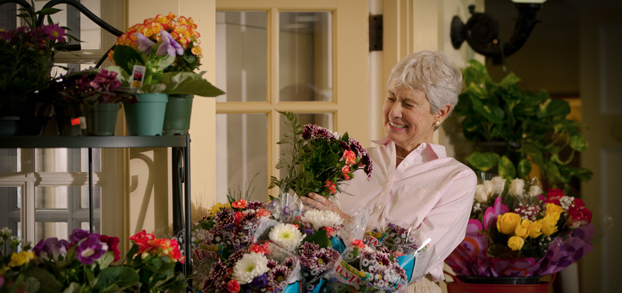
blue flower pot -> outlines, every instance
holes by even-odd
[[[132,104],[124,103],[126,122],[127,124],[128,134],[134,136],[161,136],[162,134],[164,120],[168,98],[167,94],[159,93],[147,93],[145,94],[137,94],[138,103]]]

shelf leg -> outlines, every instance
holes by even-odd
[[[93,204],[93,165],[92,152],[92,148],[88,148],[88,170],[89,176],[88,174],[89,188],[89,225],[90,233],[94,233],[94,225]]]
[[[185,266],[186,264],[186,276],[191,276],[192,272],[192,249],[191,242],[192,238],[191,229],[191,187],[190,172],[191,168],[190,161],[190,137],[189,133],[186,137],[186,145],[184,155],[184,164],[185,170],[184,174],[185,184],[185,214],[186,218],[185,222],[186,238],[185,244],[186,258]],[[192,290],[193,286],[192,283],[192,279],[188,279],[188,290]]]

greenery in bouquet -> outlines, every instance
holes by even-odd
[[[225,260],[219,260],[204,280],[201,291],[206,292],[231,292],[235,293],[240,292],[280,292],[288,285],[288,281],[295,270],[297,265],[297,259],[293,256],[286,257],[280,261],[276,258],[272,256],[272,252],[269,243],[261,245],[257,244],[252,244],[247,248],[237,250]]]
[[[115,49],[109,53],[109,58],[117,65],[121,67],[124,80],[124,85],[129,86],[132,78],[136,77],[134,73],[134,66],[145,66],[144,76],[138,79],[144,80],[137,92],[146,93],[190,94],[208,97],[214,97],[224,93],[202,77],[205,72],[197,73],[193,72],[200,66],[201,50],[198,44],[199,33],[195,30],[196,26],[191,18],[177,17],[170,12],[168,16],[160,15],[147,19],[142,23],[135,24],[117,39]]]
[[[140,283],[139,292],[183,292],[187,284],[185,274],[175,270],[176,263],[184,263],[186,257],[181,255],[178,242],[174,239],[158,238],[143,230],[130,238],[133,245],[126,255],[127,265],[135,269],[138,273],[140,277]]]
[[[521,179],[505,180],[499,176],[478,185],[465,240],[454,251],[446,261],[458,275],[491,276],[540,276],[557,272],[592,250],[592,245],[589,243],[594,233],[594,228],[591,224],[592,213],[580,199],[565,195],[561,189],[549,189],[545,196],[536,179],[530,184]]]
[[[349,246],[342,255],[342,259],[334,270],[328,285],[322,288],[322,292],[396,292],[405,288],[408,280],[404,269],[400,267],[396,257],[385,247],[381,246],[374,247],[365,245],[361,239],[356,239],[351,242]]]
[[[71,37],[66,32],[67,28],[54,24],[50,16],[61,10],[52,8],[46,8],[39,11],[34,11],[34,1],[30,7],[19,8],[20,14],[17,16],[23,19],[27,25],[7,31],[0,28],[0,89],[1,97],[0,102],[16,102],[33,100],[33,94],[45,91],[55,79],[50,75],[55,55],[61,51],[68,51],[68,42]],[[47,17],[48,24],[37,25],[36,17]]]
[[[269,188],[279,187],[283,193],[292,190],[299,196],[307,196],[311,191],[328,198],[341,190],[340,185],[354,177],[353,173],[359,169],[363,169],[367,176],[371,176],[372,168],[372,163],[368,154],[358,141],[349,137],[347,132],[342,135],[332,133],[328,130],[316,125],[309,124],[302,127],[293,113],[289,112],[279,112],[286,117],[286,125],[290,127],[292,133],[286,133],[283,138],[278,144],[290,145],[281,151],[281,158],[276,166],[278,170],[285,169],[288,175],[284,178],[278,179],[273,175]]]
[[[572,167],[568,165],[573,159],[575,152],[581,152],[587,149],[588,143],[578,130],[579,124],[565,118],[570,112],[569,102],[559,99],[552,99],[545,90],[536,93],[521,91],[518,85],[520,79],[513,73],[508,74],[498,83],[493,82],[484,65],[475,60],[469,60],[470,65],[463,70],[464,81],[466,89],[460,96],[454,113],[460,117],[464,117],[461,123],[464,135],[469,140],[477,142],[506,142],[502,154],[487,151],[475,152],[467,158],[468,164],[475,169],[485,172],[497,167],[498,174],[507,179],[518,178],[526,180],[531,171],[531,162],[540,168],[541,179],[546,188],[567,188],[573,177],[587,182],[592,176],[592,172],[584,168]],[[568,157],[563,156],[568,151]]]
[[[80,104],[84,104],[92,107],[100,103],[116,103],[123,102],[133,104],[137,102],[136,96],[127,88],[123,88],[119,77],[120,68],[116,67],[112,67],[107,69],[92,69],[71,73],[64,75],[62,83],[65,88],[60,92],[64,101]]]
[[[128,290],[137,284],[139,279],[138,273],[131,267],[110,265],[115,261],[119,260],[118,238],[89,232],[79,229],[74,229],[68,240],[60,240],[55,237],[42,239],[31,251],[29,245],[25,245],[19,253],[15,250],[17,241],[12,240],[10,262],[4,263],[9,257],[7,253],[2,256],[3,261],[2,276],[5,285],[0,285],[0,292],[36,292],[40,291],[57,292],[116,292],[124,289]],[[2,235],[10,233],[5,230]]]

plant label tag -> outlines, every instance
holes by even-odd
[[[79,122],[80,128],[81,129],[87,129],[86,120],[87,119],[83,116],[80,116],[79,118],[80,124]]]
[[[144,80],[145,72],[146,69],[145,66],[135,65],[133,67],[132,74],[132,78],[131,87],[134,88],[141,88]]]
[[[71,120],[71,124],[72,126],[79,125],[81,123],[80,118],[74,118],[72,119]]]

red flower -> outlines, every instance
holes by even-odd
[[[118,237],[112,237],[104,235],[100,235],[99,239],[102,243],[103,242],[107,243],[108,247],[108,251],[112,251],[114,255],[114,262],[117,262],[120,258],[120,250],[118,249],[119,239]]]
[[[327,237],[330,238],[334,237],[335,235],[335,231],[333,227],[326,227],[322,229],[325,230],[326,230],[327,234]]]
[[[251,244],[249,251],[252,252],[258,253],[269,254],[269,253],[268,243],[267,242],[262,245],[255,244]]]
[[[264,209],[259,209],[256,214],[257,218],[264,217],[269,217],[271,214],[268,210]]]
[[[345,180],[349,180],[351,179],[349,175],[347,174],[351,173],[350,168],[346,165],[347,166],[343,166],[341,169],[342,172]]]
[[[343,155],[342,159],[344,160],[346,164],[350,166],[356,163],[356,154],[352,151],[350,150],[346,150]]]
[[[228,288],[229,292],[236,293],[240,291],[240,286],[236,279],[231,279],[227,284],[227,290]]]
[[[234,208],[245,208],[247,204],[247,201],[245,199],[241,199],[237,201],[232,203],[231,206]]]
[[[365,248],[365,245],[362,240],[358,239],[356,239],[351,242],[352,245],[358,247],[358,248],[363,249]]]
[[[553,203],[559,206],[561,206],[560,201],[559,201],[564,195],[563,191],[559,189],[549,189],[549,190],[547,194],[547,198],[545,203]]]
[[[141,253],[147,250],[149,250],[149,248],[153,246],[152,240],[156,239],[154,235],[150,233],[146,233],[146,232],[147,231],[143,230],[142,231],[128,238],[128,239],[132,240],[135,244],[139,246],[139,253]]]
[[[328,188],[330,192],[330,194],[334,194],[336,192],[336,188],[334,182],[333,184],[330,180],[326,180],[324,186]]]
[[[580,199],[575,199],[568,209],[569,219],[569,225],[571,229],[575,229],[581,227],[579,226],[585,225],[591,222],[592,217],[592,213],[589,209],[585,208],[585,203]]]
[[[240,221],[245,216],[244,213],[237,211],[234,215],[235,221],[236,223]]]

